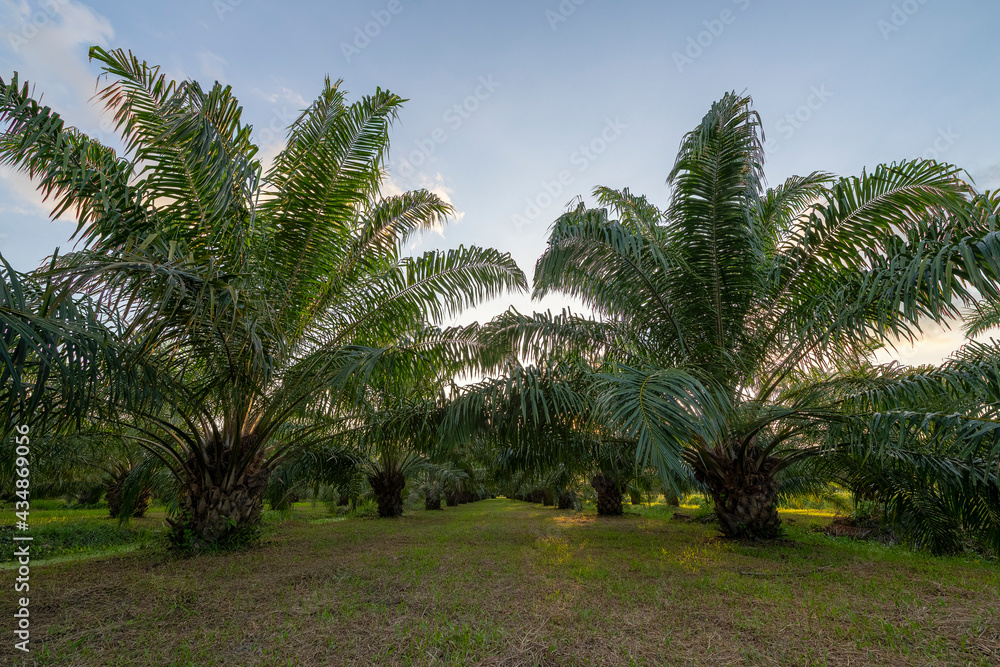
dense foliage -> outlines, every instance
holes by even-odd
[[[32,414],[63,475],[100,469],[115,513],[128,518],[155,488],[178,497],[172,539],[188,547],[240,539],[255,532],[265,498],[282,510],[306,491],[353,503],[365,488],[385,518],[401,515],[407,483],[428,509],[503,492],[569,508],[586,484],[594,488],[599,513],[620,515],[624,498],[662,487],[669,495],[699,487],[711,497],[722,533],[735,537],[773,537],[780,533],[779,496],[836,481],[917,543],[947,552],[969,544],[1000,549],[999,347],[971,343],[938,369],[873,364],[873,352],[897,341],[914,342],[927,322],[951,324],[966,314],[969,333],[983,332],[1000,322],[1000,196],[975,192],[955,166],[920,159],[879,166],[847,179],[817,171],[770,188],[765,182],[762,123],[748,97],[727,93],[683,139],[669,179],[670,203],[664,210],[625,189],[595,188],[596,208],[579,201],[556,220],[534,274],[534,296],[561,294],[580,299],[595,315],[508,312],[487,325],[444,326],[467,308],[528,284],[509,254],[477,247],[408,255],[414,236],[441,227],[453,209],[425,189],[389,195],[383,179],[389,127],[404,100],[384,90],[349,104],[338,82],[329,81],[288,130],[286,145],[270,165],[264,165],[230,87],[172,80],[129,53],[93,48],[107,80],[97,97],[113,116],[125,150],[120,154],[79,132],[31,96],[27,82],[0,80],[0,161],[31,176],[58,215],[75,214],[82,247],[25,276],[4,263],[0,303],[0,437]],[[453,384],[463,374],[478,381],[463,387]]]
[[[477,341],[478,327],[437,328],[436,324],[487,298],[525,287],[525,278],[507,254],[475,247],[407,256],[404,251],[414,234],[438,227],[452,211],[449,205],[427,190],[385,196],[381,188],[388,127],[404,100],[384,90],[349,105],[338,83],[326,82],[320,94],[289,129],[286,145],[265,173],[233,92],[217,83],[207,90],[194,81],[175,82],[130,54],[94,48],[90,55],[104,66],[108,82],[98,95],[115,119],[127,152],[123,157],[69,127],[29,96],[27,84],[0,82],[0,117],[8,124],[0,157],[35,178],[42,193],[55,200],[54,215],[74,209],[86,248],[63,258],[51,273],[66,292],[88,294],[116,316],[115,343],[132,367],[146,370],[140,382],[133,373],[109,373],[103,400],[87,409],[157,456],[179,481],[182,495],[175,539],[188,543],[222,541],[256,526],[270,473],[289,453],[318,446],[357,426],[357,411],[374,387],[412,375],[441,377],[466,369],[489,370],[499,358]]]

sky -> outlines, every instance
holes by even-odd
[[[408,99],[390,133],[390,187],[432,189],[452,203],[458,213],[440,234],[425,235],[413,251],[475,244],[509,251],[530,279],[549,227],[575,196],[588,197],[595,186],[626,187],[664,208],[670,199],[666,179],[682,136],[728,91],[749,93],[763,120],[769,184],[819,169],[850,177],[881,163],[926,156],[963,167],[979,190],[1000,188],[1000,89],[993,80],[1000,67],[994,32],[1000,21],[1000,4],[993,0],[849,0],[830,2],[779,0],[637,1],[583,0],[266,2],[262,0],[174,0],[167,2],[0,1],[0,77],[7,81],[15,70],[72,126],[115,146],[114,129],[93,100],[99,68],[86,58],[90,45],[127,49],[174,77],[232,85],[265,158],[279,151],[287,124],[319,93],[325,76],[342,79],[352,101],[383,87]],[[71,219],[54,221],[27,178],[0,167],[0,252],[20,271],[37,267],[57,247],[69,251],[75,224]],[[938,362],[962,343],[961,333],[930,327],[916,347],[902,346],[889,356],[908,363]],[[481,306],[463,319],[486,320],[513,305],[523,312],[564,307],[566,300],[531,301],[529,295],[512,295]]]

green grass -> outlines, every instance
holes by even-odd
[[[161,536],[166,521],[162,508],[154,508],[143,519],[132,519],[128,524],[122,525],[115,519],[110,519],[107,508],[89,509],[71,509],[59,501],[33,501],[29,517],[29,531],[22,534],[31,536],[31,558],[34,564],[57,558],[78,557],[144,547],[156,547],[163,544]],[[14,526],[8,522],[15,517],[12,509],[1,511],[8,523],[0,528],[0,568],[10,568],[15,545],[10,535],[14,534]]]
[[[1000,663],[1000,566],[967,558],[938,558],[898,548],[831,538],[816,530],[831,519],[807,511],[783,512],[788,538],[770,544],[721,541],[710,525],[671,519],[674,509],[661,505],[627,506],[624,518],[604,518],[507,500],[491,500],[434,512],[415,510],[398,520],[350,519],[335,521],[323,507],[296,506],[288,521],[272,514],[261,546],[245,551],[183,559],[154,548],[113,557],[45,565],[32,569],[33,665],[120,665],[337,664],[684,665],[994,665]],[[4,585],[3,605],[13,605],[12,587]]]

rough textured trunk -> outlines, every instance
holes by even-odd
[[[630,490],[629,495],[630,501],[632,505],[640,505],[642,502],[642,496],[640,492],[632,490]]]
[[[263,466],[260,453],[256,460],[247,460],[246,456],[257,448],[259,441],[255,433],[243,434],[235,446],[225,447],[219,453],[211,444],[205,449],[209,460],[203,461],[191,453],[186,466],[189,476],[181,491],[177,517],[168,521],[172,528],[171,538],[175,545],[196,551],[207,546],[244,545],[258,537],[265,493],[267,488],[271,470]],[[232,474],[239,469],[243,469],[239,475]]]
[[[104,485],[100,484],[88,485],[82,487],[72,494],[77,504],[94,506],[98,504],[105,491]]]
[[[555,503],[555,496],[552,490],[546,489],[544,493],[542,502],[543,506],[553,506]]]
[[[119,474],[110,481],[107,487],[106,495],[110,516],[113,518],[119,518],[122,513],[122,493],[126,477],[129,475],[127,471]],[[143,488],[140,494],[136,504],[131,513],[131,517],[138,518],[143,517],[151,502],[152,496],[152,492],[147,488]]]
[[[460,495],[458,491],[452,491],[446,494],[446,505],[449,507],[457,506],[459,503],[459,497]]]
[[[562,510],[575,509],[576,504],[574,495],[569,492],[559,493],[557,501],[557,507]]]
[[[442,510],[441,501],[441,495],[439,491],[429,491],[425,493],[425,510]]]
[[[592,479],[591,484],[597,493],[597,509],[598,515],[607,516],[619,516],[623,514],[623,492],[621,486],[617,481],[601,472],[599,472]]]
[[[209,545],[219,545],[252,540],[258,533],[263,505],[263,500],[269,477],[270,470],[251,469],[227,487],[207,484],[202,479],[189,481],[180,500],[178,518],[169,521],[172,527],[172,540],[176,545],[197,550]]]
[[[777,537],[781,532],[781,524],[777,509],[777,482],[774,477],[775,459],[768,457],[758,469],[741,469],[736,460],[726,452],[715,452],[705,454],[711,456],[716,465],[698,465],[694,477],[707,486],[713,499],[721,530],[727,537],[765,539]],[[745,458],[753,461],[759,454],[759,450],[755,452],[752,448]]]
[[[530,492],[526,497],[527,502],[536,503],[540,504],[544,503],[546,492],[541,489],[535,489]]]
[[[680,503],[680,499],[676,492],[669,490],[665,493],[665,499],[667,504],[674,507],[679,507]]]
[[[399,518],[403,512],[402,492],[406,481],[404,475],[398,471],[379,471],[379,473],[368,478],[369,483],[376,497],[378,508],[378,514],[380,518]]]

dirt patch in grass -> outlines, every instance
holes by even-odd
[[[997,565],[914,554],[905,549],[833,538],[793,524],[785,542],[748,544],[721,540],[713,528],[640,513],[618,518],[601,518],[505,500],[491,500],[434,512],[416,511],[398,520],[310,523],[305,515],[280,523],[259,547],[247,551],[183,559],[159,552],[138,552],[113,558],[53,564],[32,569],[32,654],[14,657],[16,664],[61,665],[610,665],[631,664],[728,665],[1000,665],[1000,569]],[[15,594],[5,585],[4,608],[12,609]]]

